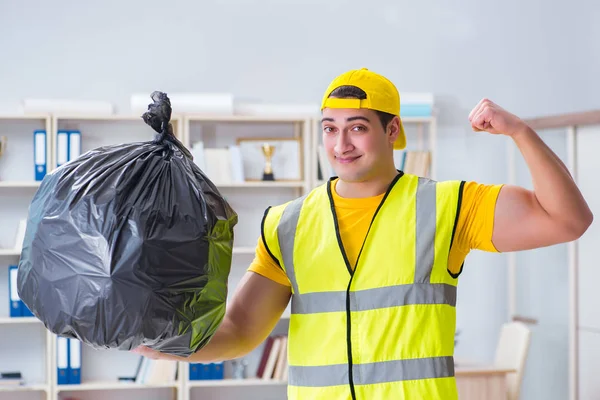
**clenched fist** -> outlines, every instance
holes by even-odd
[[[474,108],[469,115],[469,120],[474,131],[486,131],[493,134],[503,134],[508,136],[512,136],[529,128],[520,118],[510,113],[501,107],[489,100],[484,98]]]

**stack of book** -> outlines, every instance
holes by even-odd
[[[396,168],[408,174],[415,175],[422,177],[428,177],[430,172],[431,154],[429,151],[420,151],[398,150],[394,150],[394,160]]]
[[[263,380],[272,380],[287,381],[288,377],[287,346],[287,335],[276,335],[274,336],[270,336],[265,342],[264,348],[259,365],[257,370],[256,377]]]
[[[176,361],[164,360],[157,360],[141,357],[137,368],[135,376],[127,379],[119,379],[122,380],[131,380],[139,384],[152,384],[157,385],[174,383],[177,379],[178,370]]]
[[[432,93],[428,93],[401,93],[400,98],[401,105],[400,110],[400,117],[428,117],[433,115],[434,97]]]
[[[224,373],[223,362],[216,362],[212,363],[191,363],[189,366],[189,380],[215,380],[224,379]]]
[[[19,372],[0,372],[0,387],[5,386],[16,386],[23,385],[24,381],[21,373]]]

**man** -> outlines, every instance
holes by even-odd
[[[456,288],[464,259],[471,249],[500,252],[538,248],[578,239],[592,223],[592,214],[567,169],[532,129],[518,118],[490,101],[482,100],[468,115],[473,130],[506,135],[516,142],[531,172],[534,191],[510,185],[486,185],[456,181],[437,182],[397,171],[393,162],[393,148],[402,149],[407,144],[401,119],[399,94],[391,81],[365,68],[341,74],[328,87],[322,99],[322,140],[337,177],[305,196],[266,210],[254,262],[238,287],[220,328],[207,346],[188,358],[172,357],[141,348],[134,351],[150,357],[195,362],[205,362],[238,358],[253,350],[270,334],[292,296],[292,308],[288,344],[289,375],[288,397],[294,399],[457,399],[453,359],[454,345]]]

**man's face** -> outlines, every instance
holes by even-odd
[[[392,157],[393,140],[398,136],[393,134],[396,121],[390,123],[386,132],[383,127],[376,111],[365,109],[337,109],[325,108],[322,113],[322,129],[323,143],[330,162],[336,174],[340,179],[350,182],[361,182],[371,179],[379,174],[389,163],[388,158]]]

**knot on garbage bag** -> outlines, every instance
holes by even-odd
[[[152,101],[154,102],[148,105],[148,111],[141,116],[145,123],[152,127],[158,134],[153,142],[160,145],[166,140],[174,136],[172,124],[170,122],[172,111],[171,103],[166,93],[159,91],[154,91],[151,95]]]

